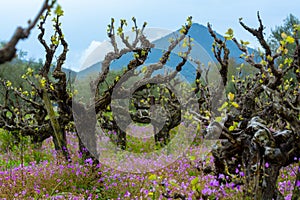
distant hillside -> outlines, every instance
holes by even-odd
[[[217,62],[217,61],[213,54],[212,49],[213,38],[211,37],[207,27],[196,23],[194,23],[189,31],[188,35],[195,40],[195,44],[190,55],[193,59],[197,59],[201,61],[205,66],[210,62]],[[155,44],[155,48],[150,50],[151,52],[148,57],[146,61],[145,65],[152,63],[158,62],[161,56],[162,56],[163,50],[167,49],[170,44],[170,38],[175,38],[179,36],[179,30],[178,30],[152,42]],[[128,64],[131,59],[132,61],[133,55],[129,53],[112,63],[111,68],[115,70],[120,69]],[[195,66],[189,62],[183,68],[181,75],[185,77],[189,82],[193,81],[195,76]],[[236,60],[237,63],[241,63],[244,61],[239,57],[242,53],[236,46],[233,41],[228,41],[227,45],[230,50],[230,57]],[[80,77],[84,77],[93,74],[101,72],[101,62],[99,62],[79,72]],[[180,60],[180,58],[176,53],[183,51],[183,48],[179,46],[174,49],[173,53],[170,58],[166,65],[172,67],[176,66]],[[224,39],[223,35],[216,33],[218,37]],[[253,49],[249,49],[250,52],[254,51]]]

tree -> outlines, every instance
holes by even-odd
[[[54,32],[49,45],[44,38],[45,30],[44,25],[51,12],[51,8],[47,6],[47,13],[39,16],[40,21],[38,26],[40,30],[38,39],[46,51],[46,59],[38,73],[34,70],[33,66],[28,66],[26,73],[22,74],[23,86],[17,87],[15,81],[1,78],[2,94],[2,99],[0,115],[0,123],[6,130],[20,133],[22,135],[30,135],[35,143],[40,143],[48,137],[53,136],[53,141],[58,152],[62,152],[66,159],[69,160],[65,134],[68,125],[72,119],[71,106],[71,93],[67,88],[67,83],[66,74],[61,70],[64,63],[68,49],[68,45],[62,32],[60,18],[63,14],[61,8],[58,4],[54,12],[55,16],[52,21],[55,23],[53,24]],[[53,60],[59,46],[63,46],[55,65]],[[57,114],[54,110],[54,104],[57,104],[58,108]],[[55,71],[50,71],[52,66]]]
[[[212,153],[215,159],[215,174],[226,174],[233,179],[234,171],[240,163],[246,175],[245,188],[245,197],[250,197],[256,199],[283,199],[282,194],[277,190],[276,183],[279,171],[283,167],[295,163],[295,157],[299,157],[300,153],[299,111],[300,109],[300,90],[299,86],[300,78],[300,66],[299,25],[293,27],[293,34],[288,37],[283,37],[280,41],[280,46],[276,52],[272,52],[271,48],[264,37],[262,21],[258,13],[259,26],[257,29],[248,27],[240,20],[241,26],[255,37],[259,42],[263,49],[260,62],[255,61],[254,54],[249,54],[247,47],[247,43],[243,41],[239,42],[234,36],[233,31],[228,31],[224,42],[217,37],[208,23],[209,32],[214,39],[213,50],[221,66],[219,70],[223,78],[223,83],[227,85],[228,61],[228,55],[230,52],[226,45],[226,40],[233,40],[238,47],[243,52],[242,56],[246,62],[259,72],[242,80],[240,76],[233,77],[233,81],[235,92],[227,94],[227,100],[218,110],[224,114],[217,118],[212,118],[211,122],[206,131],[207,136],[211,136],[221,134],[220,139],[225,139],[220,145],[213,149]],[[291,71],[296,75],[294,79],[287,80],[283,78]],[[296,185],[296,180],[293,199],[299,199],[299,189]],[[294,48],[289,53],[288,49],[289,45],[294,45]],[[203,95],[207,98],[212,98],[208,95]],[[283,66],[277,68],[277,64]],[[274,127],[275,131],[269,130]],[[204,88],[201,84],[199,87]],[[299,171],[297,177],[299,179]]]
[[[96,148],[96,139],[95,137],[97,116],[100,116],[101,125],[107,129],[116,131],[118,134],[118,143],[122,148],[126,148],[126,133],[118,125],[116,119],[124,117],[122,114],[107,120],[104,115],[111,108],[113,91],[118,91],[115,98],[122,98],[127,97],[134,92],[131,88],[127,90],[123,90],[118,85],[121,81],[129,79],[124,75],[128,72],[141,66],[147,58],[148,53],[153,46],[146,38],[143,33],[146,23],[139,29],[133,17],[134,29],[137,38],[130,44],[125,36],[122,29],[126,26],[127,22],[123,19],[116,35],[113,18],[108,30],[108,34],[115,51],[107,54],[102,64],[102,72],[91,83],[89,89],[93,93],[85,104],[73,98],[75,91],[71,91],[72,87],[68,88],[66,74],[62,70],[63,65],[68,51],[68,44],[64,37],[61,26],[60,19],[64,14],[61,8],[58,4],[54,11],[53,24],[54,32],[52,35],[49,45],[44,38],[45,30],[44,26],[50,15],[51,9],[47,10],[46,14],[40,16],[40,22],[38,26],[40,32],[38,39],[46,51],[46,59],[42,66],[37,74],[30,66],[22,77],[23,81],[30,86],[29,91],[22,87],[17,88],[12,80],[2,79],[1,83],[3,90],[3,104],[1,104],[0,123],[6,130],[19,132],[23,135],[31,135],[36,143],[40,143],[45,139],[52,136],[55,145],[55,149],[62,153],[68,161],[69,159],[65,133],[70,123],[75,122],[77,133],[82,133],[79,138],[80,151],[85,153],[85,157],[93,157],[97,155]],[[156,71],[162,68],[167,61],[171,52],[185,37],[192,24],[190,18],[187,25],[183,26],[181,36],[170,44],[169,50],[165,52],[159,62],[151,65],[145,70],[139,73],[143,78],[136,82],[133,88],[139,88],[143,90],[142,86],[154,81],[163,84],[171,81],[181,70],[187,59],[191,46],[187,50],[173,73],[162,74],[152,76]],[[134,55],[132,60],[128,64],[125,70],[120,74],[111,82],[107,81],[111,62],[130,52]],[[170,112],[168,123],[158,134],[156,141],[162,140],[166,143],[169,131],[180,123],[180,116],[175,104],[175,109],[170,109],[174,106],[170,104],[167,110]],[[119,50],[115,39],[119,35],[126,47],[123,49]],[[169,101],[176,102],[176,98],[171,97],[169,92]],[[122,113],[124,108],[119,105],[118,109]],[[57,112],[54,111],[54,105],[57,105]],[[56,62],[52,59],[57,56]],[[61,49],[60,54],[57,49]],[[105,84],[106,88],[101,87]]]
[[[10,40],[10,41],[5,44],[0,50],[0,64],[2,64],[6,62],[7,61],[11,61],[15,56],[17,49],[15,48],[19,40],[28,38],[32,29],[33,29],[38,22],[40,18],[43,14],[46,11],[52,8],[56,2],[56,0],[51,0],[49,3],[49,0],[45,0],[42,7],[35,18],[31,21],[29,20],[27,28],[17,27],[17,28],[14,34]]]
[[[277,26],[271,31],[271,34],[269,38],[268,37],[268,41],[273,52],[275,53],[280,46],[280,41],[281,41],[287,37],[291,37],[294,35],[295,27],[296,26],[300,24],[300,20],[295,16],[292,14],[291,14],[285,18],[284,21],[283,25]],[[292,44],[288,44],[287,48],[288,52],[286,56],[286,57],[290,57],[292,56],[294,51],[295,51],[296,45],[295,43],[290,43]],[[299,39],[300,37],[300,33],[298,32],[297,38]]]
[[[277,190],[276,183],[280,168],[297,162],[294,158],[300,156],[300,86],[300,52],[299,37],[300,25],[294,25],[292,35],[282,36],[275,53],[266,40],[263,32],[264,28],[261,18],[258,13],[259,28],[250,28],[240,20],[241,26],[258,40],[263,50],[260,54],[261,60],[257,61],[254,54],[248,53],[247,42],[237,40],[234,36],[233,30],[229,28],[224,40],[217,37],[210,24],[208,24],[209,31],[214,40],[212,50],[219,64],[218,68],[203,69],[200,62],[189,58],[192,47],[192,39],[186,36],[192,25],[191,16],[181,29],[179,37],[173,40],[157,62],[147,66],[143,66],[153,46],[144,35],[145,23],[139,29],[135,18],[132,19],[135,36],[132,42],[123,34],[128,21],[122,19],[117,29],[113,18],[108,26],[107,33],[114,50],[108,53],[102,63],[102,71],[83,87],[86,93],[77,93],[67,86],[68,81],[66,74],[62,69],[68,50],[68,44],[63,34],[60,21],[63,11],[58,4],[54,11],[53,25],[54,31],[48,44],[44,38],[45,32],[44,26],[52,10],[47,6],[45,15],[40,14],[39,33],[38,39],[46,51],[46,60],[37,74],[30,66],[22,77],[29,86],[30,90],[15,87],[12,80],[1,80],[3,102],[0,106],[0,125],[9,130],[32,136],[37,143],[52,135],[56,150],[60,151],[69,160],[65,133],[71,123],[75,123],[79,139],[80,151],[85,153],[84,157],[99,158],[97,147],[96,125],[99,121],[102,128],[116,132],[118,137],[117,143],[122,149],[126,148],[126,128],[129,124],[128,117],[137,122],[147,123],[154,119],[154,129],[162,125],[161,131],[155,131],[155,141],[164,145],[169,142],[169,131],[182,122],[182,115],[190,120],[209,125],[203,133],[206,138],[223,139],[212,151],[216,168],[212,171],[217,175],[225,174],[230,177],[230,181],[234,181],[233,173],[240,163],[245,175],[245,197],[257,199],[282,199],[282,194]],[[182,87],[176,77],[188,61],[194,62],[198,65],[193,90],[182,90],[187,97],[185,102],[179,101],[172,87]],[[231,63],[229,59],[230,51],[225,43],[229,40],[233,40],[242,53],[241,57],[249,64],[246,70],[241,65],[236,74],[232,73]],[[187,46],[179,55],[179,60],[173,72],[159,73],[166,63],[175,47],[183,43]],[[111,63],[123,56],[132,53],[132,58],[121,73],[116,73],[114,80],[110,81]],[[148,110],[146,115],[127,111],[128,106],[124,100],[131,97],[132,111],[142,108]],[[151,109],[154,104],[162,104],[162,113],[156,113]],[[300,197],[299,188],[295,187],[293,196],[294,200]],[[256,70],[243,78],[241,71],[248,71],[252,68]],[[115,37],[120,37],[124,47],[120,50]],[[3,62],[11,59],[11,50],[8,56],[0,57]],[[291,80],[285,78],[290,71],[295,75]],[[225,95],[224,90],[231,83],[231,88]],[[123,83],[128,81],[131,87],[124,87]],[[108,118],[106,113],[116,110]],[[138,78],[134,82],[130,82],[131,78]],[[212,83],[208,79],[219,79]],[[300,181],[300,170],[296,181]],[[221,77],[215,76],[214,72],[219,73]],[[189,106],[196,102],[196,107]],[[58,111],[54,112],[55,103]],[[178,193],[177,197],[185,198]],[[220,182],[227,181],[219,178]],[[163,119],[165,123],[158,123]],[[58,60],[53,60],[56,55]],[[293,44],[294,48],[289,49]]]
[[[95,131],[96,119],[94,109],[101,120],[101,128],[116,132],[118,137],[117,143],[122,149],[126,149],[126,132],[123,130],[131,123],[127,119],[131,117],[135,122],[148,123],[152,120],[147,116],[139,116],[137,113],[130,116],[126,111],[127,107],[122,104],[123,100],[130,97],[132,93],[137,98],[133,101],[139,100],[147,90],[147,83],[155,83],[165,85],[176,77],[177,74],[182,70],[182,66],[187,62],[187,58],[191,50],[190,41],[187,41],[188,47],[184,55],[181,57],[182,61],[178,63],[174,72],[163,75],[161,73],[154,75],[157,71],[163,68],[169,58],[172,50],[184,40],[192,24],[189,17],[187,24],[183,26],[181,35],[171,43],[167,51],[164,52],[161,58],[158,62],[145,67],[141,70],[136,70],[143,65],[148,56],[149,52],[153,46],[144,35],[143,32],[146,26],[145,22],[140,30],[138,27],[135,18],[132,18],[133,24],[132,30],[135,32],[135,40],[130,43],[124,34],[123,30],[127,25],[126,20],[121,20],[120,25],[116,31],[114,18],[108,26],[108,36],[114,48],[114,52],[109,52],[102,63],[102,70],[100,74],[91,81],[90,96],[86,99],[84,104],[79,101],[73,101],[73,107],[77,131],[86,133],[81,138],[90,148],[93,153],[97,155],[95,140]],[[168,140],[169,131],[181,122],[181,115],[176,98],[171,97],[169,92],[167,113],[168,121],[158,133],[154,133],[156,142],[162,141],[165,145]],[[110,63],[129,53],[133,53],[133,57],[122,73],[115,78],[114,82],[109,84],[106,80],[110,71]],[[131,78],[140,76],[137,81],[132,84],[130,88],[123,88],[122,84]],[[120,50],[116,41],[116,37],[120,37],[126,47]],[[110,118],[106,117],[105,113],[110,112],[113,107],[117,110],[117,114]],[[107,85],[107,90],[103,91],[99,91],[100,85]],[[157,100],[153,99],[152,104],[158,103],[159,99]],[[145,102],[150,97],[149,95],[145,95]],[[116,103],[112,106],[112,99],[114,99]],[[83,96],[79,95],[78,100]]]

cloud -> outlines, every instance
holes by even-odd
[[[85,50],[84,51],[82,58],[82,60],[80,70],[82,70],[93,65],[94,64],[103,60],[104,60],[106,54],[111,51],[113,50],[113,48],[109,41],[105,41],[101,42],[97,41],[92,41],[89,47]]]

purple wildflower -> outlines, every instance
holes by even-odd
[[[129,191],[126,191],[125,195],[124,193],[124,197],[130,197],[131,193]]]
[[[266,162],[265,165],[266,169],[267,168],[270,166],[268,162]]]
[[[300,180],[297,180],[296,183],[296,187],[300,187]]]

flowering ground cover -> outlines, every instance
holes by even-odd
[[[0,198],[3,199],[152,199],[166,199],[180,195],[186,199],[244,199],[243,191],[248,189],[241,184],[244,180],[244,173],[241,167],[236,169],[233,182],[226,181],[229,177],[221,175],[217,177],[213,175],[204,173],[203,169],[207,167],[213,167],[213,159],[210,154],[203,156],[198,156],[202,150],[201,145],[196,143],[192,144],[188,150],[173,163],[156,171],[145,173],[128,173],[117,170],[103,164],[94,165],[92,160],[88,159],[83,161],[81,153],[77,153],[78,145],[77,137],[75,133],[67,133],[68,143],[72,158],[72,162],[66,162],[53,151],[53,144],[51,138],[47,139],[39,149],[34,148],[29,144],[19,146],[14,149],[1,152],[0,163]],[[289,166],[282,170],[279,178],[278,185],[280,192],[285,195],[285,199],[291,199],[296,173],[299,167],[296,165]],[[129,148],[137,149],[143,147],[142,151],[146,151],[150,149],[153,141],[149,139],[144,141],[144,145],[141,145],[141,141],[136,141],[131,138]],[[216,180],[218,178],[224,179],[223,184]],[[144,128],[140,128],[140,132],[145,131]]]

